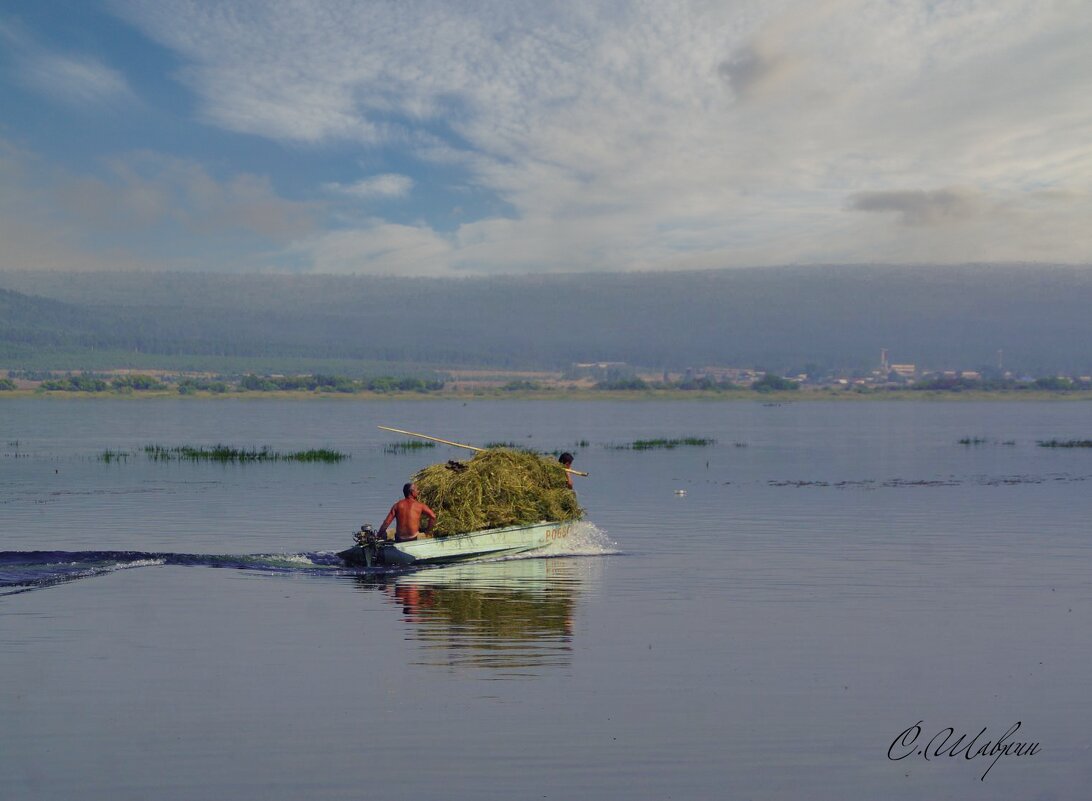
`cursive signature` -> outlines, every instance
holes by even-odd
[[[980,778],[982,782],[1002,756],[1034,756],[1042,750],[1039,743],[1017,741],[1012,739],[1022,725],[1019,720],[994,741],[987,739],[979,744],[979,740],[986,735],[987,727],[983,727],[979,733],[964,744],[968,734],[962,733],[949,745],[955,734],[955,729],[951,727],[943,728],[933,735],[924,746],[919,745],[923,721],[919,721],[901,732],[892,742],[887,752],[888,760],[897,761],[916,754],[927,761],[943,757],[956,758],[963,756],[967,761],[980,757],[993,759]]]

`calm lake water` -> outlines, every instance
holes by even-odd
[[[0,401],[0,799],[1085,799],[1092,784],[1089,674],[1092,644],[1092,450],[1038,448],[1039,439],[1092,437],[1092,405],[1085,403],[440,402],[80,400]],[[375,429],[381,423],[476,444],[495,441],[577,452],[578,494],[589,515],[576,542],[546,556],[379,576],[333,568],[328,561],[362,522],[378,523],[414,470],[464,453],[450,448],[386,455],[382,446],[400,438]],[[330,446],[352,454],[344,463],[223,465],[147,462],[142,446],[222,443],[290,450]],[[641,452],[608,447],[647,437],[715,437],[716,445]],[[119,464],[97,459],[105,449],[134,452]],[[1039,743],[1032,754],[1017,755],[1015,743]]]

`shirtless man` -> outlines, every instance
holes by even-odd
[[[574,460],[573,454],[565,452],[560,455],[558,460],[562,467],[566,469],[565,475],[567,483],[569,489],[573,489],[572,475],[569,471]]]
[[[426,532],[434,526],[436,521],[436,515],[431,508],[417,499],[417,486],[412,483],[406,483],[403,488],[404,498],[393,505],[379,530],[378,534],[381,539],[386,539],[388,527],[392,521],[397,520],[395,542],[411,541],[417,539],[419,534]],[[428,520],[425,526],[421,526],[421,515],[427,516]]]

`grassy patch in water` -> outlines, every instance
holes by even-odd
[[[1041,440],[1037,443],[1040,447],[1055,448],[1092,448],[1092,440],[1062,440],[1052,439],[1047,441]]]
[[[383,452],[389,454],[396,454],[409,452],[436,447],[435,443],[426,441],[412,440],[408,440],[385,444],[383,448]]]
[[[100,453],[97,460],[107,463],[112,463],[122,461],[127,461],[130,454],[124,451],[116,451],[108,449]]]
[[[486,443],[482,447],[486,450],[493,450],[504,449],[542,457],[543,453],[526,445],[522,445],[509,441],[496,441]],[[560,454],[559,451],[555,456]]]
[[[717,441],[712,438],[685,437],[672,439],[660,438],[641,440],[636,440],[630,443],[610,444],[607,448],[621,450],[636,450],[671,449],[684,446],[697,447],[713,446]]]
[[[284,453],[272,450],[267,446],[257,449],[237,448],[221,444],[209,447],[205,446],[187,446],[166,447],[156,444],[145,446],[144,452],[149,459],[156,461],[189,461],[193,462],[208,461],[225,463],[272,462],[288,461],[336,463],[349,458],[348,454],[330,449],[313,449]]]

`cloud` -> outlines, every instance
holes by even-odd
[[[929,226],[953,224],[973,219],[984,213],[985,205],[981,195],[970,190],[955,188],[946,188],[930,191],[923,190],[862,192],[851,195],[850,206],[852,210],[870,212],[896,212],[902,224],[912,226]]]
[[[885,228],[857,230],[858,243],[872,241],[875,248],[886,247],[889,260],[924,261],[1081,261],[1073,254],[1092,254],[1092,232],[1086,222],[1092,217],[1092,194],[1087,191],[1043,191],[1012,193],[999,191],[992,194],[965,188],[946,188],[933,190],[863,192],[850,196],[848,208],[854,211],[896,214],[897,225]]]
[[[74,220],[97,227],[115,228],[123,232],[163,226],[177,227],[184,233],[205,236],[256,236],[268,241],[286,243],[312,229],[312,209],[305,204],[285,200],[276,195],[268,178],[241,172],[221,179],[213,177],[203,165],[193,161],[150,152],[140,152],[106,160],[102,175],[88,174],[64,177],[57,188],[58,206],[65,209]]]
[[[7,44],[16,63],[18,80],[26,87],[43,93],[63,103],[74,106],[93,106],[131,100],[135,97],[127,81],[121,73],[98,60],[89,56],[68,54],[53,51],[40,44],[21,26],[9,21],[0,21],[0,41]]]
[[[328,191],[360,198],[394,198],[408,196],[414,185],[414,180],[408,176],[397,174],[380,174],[349,184],[329,183],[324,186]]]
[[[27,84],[40,90],[63,102],[71,104],[88,106],[125,100],[132,98],[132,93],[124,77],[117,71],[91,59],[70,57],[53,54],[40,54],[23,65],[23,77]]]
[[[253,267],[284,260],[277,252],[313,232],[321,209],[316,205],[279,198],[266,177],[240,172],[218,178],[197,162],[145,151],[109,158],[82,172],[47,165],[40,156],[0,140],[0,228],[5,246],[0,252],[0,269],[73,269],[147,267],[155,269],[228,268]]]
[[[1092,253],[1092,231],[1086,223],[1092,216],[1092,193],[1075,191],[988,194],[964,190],[940,201],[941,192],[891,192],[888,197],[864,197],[872,211],[886,211],[897,216],[876,226],[867,220],[874,214],[849,214],[844,229],[829,238],[828,245],[835,252],[855,252],[861,250],[885,254],[876,261],[923,263],[981,262],[1088,262],[1087,254]]]
[[[717,73],[729,86],[737,100],[744,103],[774,99],[785,95],[797,104],[826,94],[821,87],[822,80],[845,79],[844,67],[825,57],[815,33],[840,23],[842,14],[854,12],[850,0],[813,0],[808,3],[795,4],[791,9],[762,19],[748,36],[732,46],[730,56],[718,64]]]
[[[171,51],[182,64],[176,76],[192,91],[202,120],[219,128],[313,151],[390,155],[414,191],[385,182],[318,181],[315,188],[368,198],[377,220],[353,233],[327,222],[328,242],[315,232],[295,238],[290,251],[319,265],[348,265],[351,242],[365,249],[360,264],[432,265],[437,272],[663,268],[763,263],[891,260],[891,252],[924,253],[933,261],[995,258],[1003,241],[1014,258],[1092,260],[1089,236],[1081,232],[1045,244],[1031,228],[1026,242],[1007,235],[983,239],[1005,220],[1036,220],[1040,230],[1071,232],[1072,210],[1041,199],[1045,191],[1082,193],[1092,182],[1092,107],[1085,98],[1092,81],[1092,5],[1074,1],[998,0],[988,3],[893,4],[876,0],[782,0],[760,3],[475,2],[358,3],[347,0],[247,0],[226,4],[115,0],[120,16]],[[399,200],[399,214],[430,195],[433,164],[487,202],[450,237],[421,226],[385,229],[383,200]],[[926,245],[913,239],[943,229]],[[844,214],[850,209],[895,214]]]
[[[452,247],[450,242],[426,227],[391,224],[376,220],[366,227],[331,231],[296,242],[292,247],[293,253],[314,271],[322,273],[361,273],[408,276],[433,276],[443,273],[448,266]]]
[[[747,100],[767,92],[790,76],[793,71],[790,61],[783,56],[768,51],[764,52],[753,44],[743,46],[732,58],[721,62],[717,68],[718,72],[740,99]]]

